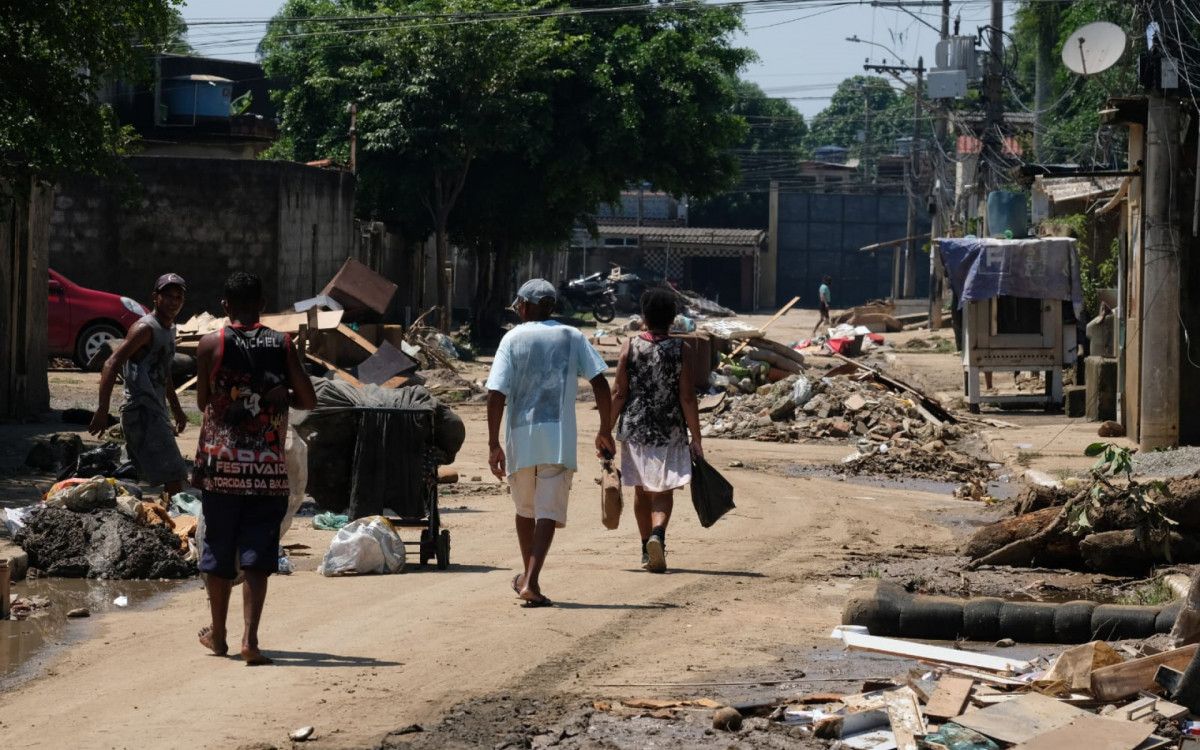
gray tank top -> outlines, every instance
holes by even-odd
[[[138,321],[147,324],[151,332],[151,341],[140,361],[127,360],[123,368],[125,402],[120,410],[144,407],[168,413],[165,398],[165,390],[175,352],[175,338],[173,329],[164,328],[151,312]]]

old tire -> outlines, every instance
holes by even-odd
[[[1156,633],[1155,622],[1159,611],[1157,607],[1122,605],[1097,605],[1092,617],[1091,628],[1094,639],[1105,640],[1139,639],[1148,637]]]
[[[606,302],[596,304],[593,309],[593,315],[596,321],[603,323],[611,322],[615,318],[616,312],[612,304]]]
[[[992,642],[1004,637],[1000,629],[1000,608],[1004,603],[1003,599],[991,597],[978,597],[966,601],[963,606],[963,617],[964,631],[966,638],[973,641]]]
[[[902,603],[899,621],[899,630],[901,637],[908,638],[946,640],[955,640],[963,634],[963,603],[961,599],[952,599],[945,597],[915,596]]]
[[[1046,603],[1024,602],[1005,602],[1000,609],[1000,628],[1002,636],[1026,643],[1055,643],[1055,630],[1054,623],[1057,605]]]
[[[120,328],[114,324],[105,322],[94,322],[84,327],[77,338],[74,358],[77,365],[84,370],[99,371],[103,364],[101,361],[98,366],[93,360],[98,351],[108,342],[123,338],[125,334]]]
[[[1092,617],[1097,605],[1092,601],[1078,600],[1060,604],[1054,616],[1054,628],[1056,642],[1066,644],[1078,644],[1092,641]]]
[[[897,584],[876,579],[867,579],[857,585],[847,598],[843,609],[842,624],[865,626],[872,635],[894,636],[899,634],[899,623],[902,606],[911,597],[902,587]]]

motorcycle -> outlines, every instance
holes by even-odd
[[[616,312],[615,307],[616,295],[609,280],[599,272],[583,278],[569,281],[562,285],[560,298],[577,311],[591,311],[596,321],[603,323],[611,322],[615,318]]]

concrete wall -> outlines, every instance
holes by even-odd
[[[47,342],[48,277],[47,273],[48,233],[51,197],[47,189],[32,187],[28,198],[11,198],[9,186],[0,181],[0,241],[0,420],[34,417],[49,409]]]
[[[287,162],[140,156],[126,160],[136,180],[130,185],[88,177],[70,178],[56,187],[50,228],[49,265],[75,282],[88,287],[127,295],[148,303],[154,280],[167,270],[181,274],[190,284],[183,319],[202,311],[218,313],[223,281],[234,269],[258,274],[265,282],[268,310],[280,310],[320,290],[354,249],[354,177],[343,172],[328,171]]]
[[[818,299],[817,294],[823,274],[833,276],[832,291],[833,306],[839,309],[890,296],[893,254],[902,247],[880,249],[873,253],[860,252],[860,247],[906,237],[908,201],[904,195],[806,193],[781,191],[778,195],[777,233],[773,240],[777,247],[776,300],[781,301],[801,296],[801,307],[816,308]],[[917,296],[928,296],[928,256],[923,253],[918,259]],[[931,220],[923,210],[917,222],[916,234],[929,233]]]

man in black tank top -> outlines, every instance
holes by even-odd
[[[278,570],[279,529],[287,508],[288,492],[285,445],[289,407],[310,411],[316,404],[314,389],[288,336],[260,325],[259,317],[264,305],[261,281],[255,276],[237,271],[227,280],[222,304],[230,325],[201,339],[198,349],[197,403],[204,415],[192,483],[202,490],[204,529],[199,570],[205,575],[212,621],[199,632],[200,643],[222,657],[228,652],[226,623],[233,582],[239,566],[244,573],[243,602],[246,626],[240,653],[248,665],[272,663],[259,649],[258,628],[266,596],[268,576]]]

